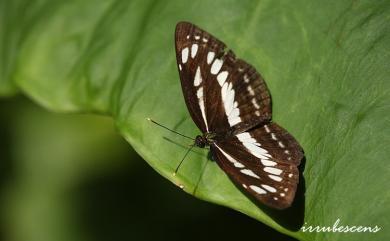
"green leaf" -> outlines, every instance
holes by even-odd
[[[26,2],[19,0],[12,4],[2,2],[2,17],[13,24],[2,30],[2,53],[9,51],[6,46],[14,46],[17,57],[2,57],[1,90],[15,85],[42,105],[56,111],[88,111],[111,115],[121,133],[135,149],[154,169],[177,185],[184,185],[184,190],[202,199],[235,209],[260,221],[286,234],[302,240],[385,240],[390,213],[388,180],[390,165],[388,159],[390,66],[390,5],[388,1],[355,1],[349,0],[328,2],[318,1],[172,1],[30,1],[22,16],[16,10]],[[175,59],[173,37],[175,25],[179,20],[188,20],[204,28],[226,42],[239,56],[255,66],[265,78],[273,97],[273,119],[291,132],[303,146],[306,156],[304,175],[304,207],[284,212],[274,212],[252,202],[236,188],[215,163],[208,161],[206,149],[193,151],[175,178],[172,173],[185,152],[188,142],[147,122],[146,118],[151,117],[187,135],[196,136],[199,132],[190,118],[182,97]],[[382,227],[378,233],[314,233],[298,231],[301,221],[306,225],[332,226],[337,219],[342,220],[340,225]],[[13,36],[19,36],[17,48],[12,44]]]
[[[0,207],[1,218],[7,226],[3,231],[5,236],[12,240],[68,241],[89,240],[80,231],[80,218],[83,214],[77,190],[94,178],[101,179],[114,173],[118,175],[117,170],[134,169],[134,163],[128,165],[125,158],[134,160],[135,153],[130,151],[125,141],[120,139],[114,129],[112,119],[95,115],[67,114],[48,113],[22,98],[16,98],[6,103],[0,103],[0,121],[1,145],[6,146],[11,141],[11,147],[1,153],[2,160],[0,171],[1,196]],[[99,200],[92,200],[95,205]]]

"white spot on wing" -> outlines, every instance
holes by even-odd
[[[255,177],[255,178],[259,179],[261,178],[252,171],[248,169],[243,169],[239,171],[249,176]]]
[[[219,73],[220,70],[223,64],[223,61],[220,59],[215,59],[215,61],[213,63],[211,67],[211,71],[210,72],[215,75],[215,74]]]
[[[261,186],[268,191],[274,193],[277,191],[275,188],[268,185],[262,184]]]
[[[236,161],[235,163],[234,161],[234,166],[238,168],[242,168],[246,167],[242,164]]]
[[[264,159],[261,159],[261,163],[266,166],[275,166],[277,163],[276,162]]]
[[[200,87],[197,92],[197,95],[199,104],[203,119],[204,119],[205,127],[206,125],[206,129],[208,132],[208,127],[206,115],[205,110],[205,106],[203,96],[203,87]]]
[[[267,133],[270,133],[270,130],[268,126],[266,125],[264,125],[264,127]]]
[[[200,66],[197,67],[199,68],[197,68],[194,80],[194,86],[199,86],[201,84],[202,80],[200,68]]]
[[[247,75],[245,73],[244,77],[244,81],[245,83],[249,83],[249,79]]]
[[[250,185],[249,187],[254,191],[259,194],[266,194],[267,192],[263,189],[259,187],[254,185]]]
[[[278,144],[281,148],[285,148],[284,144],[280,141],[279,140]]]
[[[180,63],[178,66],[180,71],[182,71],[182,67]]]
[[[266,150],[260,147],[262,145],[259,143],[257,143],[256,139],[252,138],[252,137],[248,132],[244,132],[237,135],[236,136],[249,151],[251,154],[265,161],[270,161],[265,163],[274,165],[275,163],[269,160],[269,159],[271,156]]]
[[[218,82],[220,85],[221,87],[223,84],[226,80],[228,76],[228,72],[227,71],[223,71],[219,73],[217,77]]]
[[[268,177],[278,182],[282,181],[282,178],[281,177],[269,174],[268,176],[270,176]]]
[[[283,197],[285,196],[285,193],[280,193],[280,196]]]
[[[197,95],[198,99],[203,101],[203,87],[200,87],[197,92]]]
[[[208,51],[207,58],[207,64],[209,64],[214,60],[215,52],[210,51],[209,53]]]
[[[242,141],[246,140],[247,139],[252,139],[251,135],[247,132],[245,132],[235,135]]]
[[[199,35],[195,35],[195,39],[198,40],[200,39],[200,36]]]
[[[232,97],[229,89],[228,88],[230,84],[225,82],[221,89],[221,95],[225,110],[226,115],[228,116],[232,110],[232,109],[234,105],[234,98],[231,102]],[[233,99],[234,97],[234,90],[230,90],[233,92]]]
[[[248,91],[250,95],[254,95],[254,92],[251,86],[248,86],[247,88],[247,92]]]
[[[294,175],[291,173],[287,176],[290,178]]]
[[[186,63],[188,59],[189,50],[188,47],[187,47],[183,49],[181,53],[182,57],[181,55],[182,59],[182,63]]]
[[[277,140],[277,139],[274,133],[271,133],[271,137],[273,140]]]
[[[193,44],[191,48],[191,56],[193,59],[196,55],[198,50],[198,44]]]
[[[247,189],[247,185],[246,184],[242,184],[242,186],[246,189]]]
[[[229,123],[232,127],[233,126],[241,122],[241,118],[239,117],[233,117],[235,118],[231,118],[229,119]]]
[[[277,168],[271,167],[265,167],[264,170],[265,171],[271,174],[278,175],[280,175],[282,172],[282,170]]]
[[[238,108],[234,107],[234,102],[235,92],[232,88],[232,83],[225,82],[222,87],[221,91],[222,101],[224,105],[225,113],[227,115],[230,126],[233,126],[238,123],[241,122],[241,118],[239,116],[240,112]]]
[[[235,167],[240,168],[244,168],[245,166],[241,163],[239,162],[228,154],[222,150],[219,146],[215,145],[221,152],[230,162],[234,164]]]
[[[260,107],[257,102],[255,98],[253,98],[252,101],[252,103],[256,109],[259,109]]]
[[[203,37],[202,41],[206,43],[208,42],[208,39],[205,37]]]

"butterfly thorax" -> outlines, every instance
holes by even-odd
[[[214,142],[214,137],[215,139],[216,134],[212,133],[204,133],[206,134],[196,136],[194,145],[201,148],[208,146]]]

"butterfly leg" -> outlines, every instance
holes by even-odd
[[[209,162],[210,162],[210,158],[207,158],[207,160],[203,167],[196,184],[195,186],[192,194],[195,196],[196,192],[201,181],[204,173]]]

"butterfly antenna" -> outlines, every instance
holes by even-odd
[[[150,118],[147,118],[148,121],[150,121],[155,124],[163,128],[176,134],[186,138],[190,139],[194,141],[195,139],[180,133],[173,130],[155,121]]]
[[[195,145],[191,145],[190,147],[186,152],[184,156],[175,170],[173,174],[173,176],[176,176],[176,174],[178,171],[184,160],[189,153]]]

